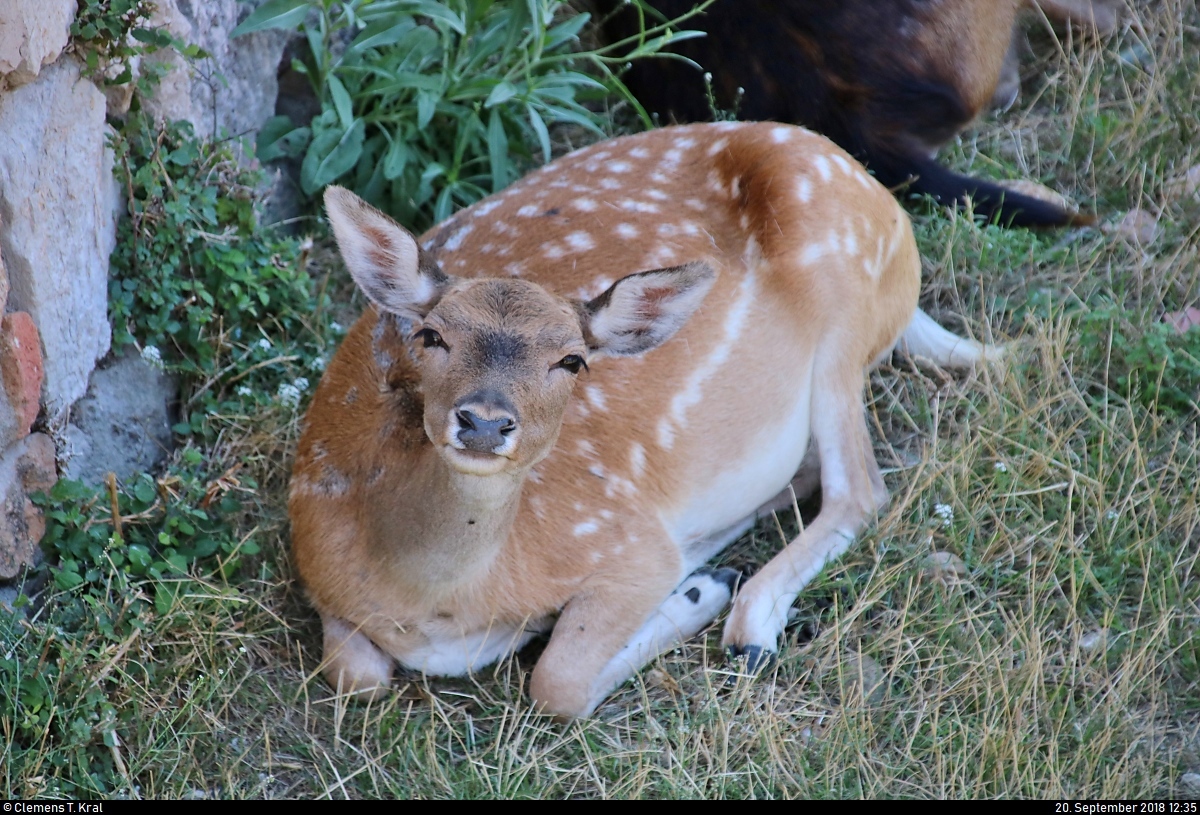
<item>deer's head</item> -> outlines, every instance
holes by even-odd
[[[513,278],[458,278],[445,274],[408,231],[343,188],[329,187],[324,198],[342,256],[355,281],[377,308],[400,319],[420,373],[426,434],[450,467],[477,476],[527,469],[548,454],[557,439],[567,402],[577,377],[600,357],[637,355],[653,349],[673,336],[699,307],[715,279],[713,269],[702,263],[632,274],[617,281],[597,298],[586,302],[560,297],[533,283]]]

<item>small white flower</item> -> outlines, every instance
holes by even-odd
[[[302,392],[307,390],[309,386],[309,380],[305,377],[298,377],[293,381],[293,385],[298,391]]]
[[[1110,521],[1115,521],[1119,517],[1119,513],[1114,509],[1109,509],[1105,514],[1105,518]]]
[[[141,349],[141,358],[151,366],[159,369],[163,368],[161,353],[157,347],[152,345],[147,345]]]
[[[996,461],[993,465],[994,470],[1003,473],[1008,472],[1008,467],[1004,462],[1000,461]]]
[[[269,340],[264,337],[258,340],[256,344],[259,348],[265,351],[268,351],[272,349],[272,344]]]
[[[277,395],[280,401],[285,405],[290,407],[294,407],[298,406],[300,400],[301,394],[300,390],[292,383],[282,383],[279,387]]]
[[[344,327],[339,323],[335,321],[332,321],[329,326],[331,331],[340,334],[345,332]]]
[[[954,513],[953,508],[948,504],[935,504],[933,510],[934,514],[942,519],[942,526],[949,526],[953,523]]]
[[[324,371],[327,365],[327,360],[324,354],[316,357],[310,362],[308,366],[311,370],[319,372]]]
[[[252,389],[247,386],[239,386],[235,392],[240,396],[247,397],[252,395]]]

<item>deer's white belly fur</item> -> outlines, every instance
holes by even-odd
[[[668,523],[676,541],[685,547],[735,526],[744,527],[744,522],[752,519],[754,512],[784,489],[798,470],[806,452],[810,433],[810,390],[806,383],[795,396],[790,407],[777,422],[762,426],[738,448],[741,455],[732,456],[688,497],[688,501]],[[808,375],[794,380],[808,383]]]

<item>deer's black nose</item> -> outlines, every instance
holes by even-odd
[[[477,394],[462,401],[455,409],[454,416],[458,426],[455,432],[459,442],[468,450],[491,453],[506,444],[516,431],[518,426],[515,413],[504,399],[497,394]]]

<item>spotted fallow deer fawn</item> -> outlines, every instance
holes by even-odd
[[[324,672],[336,689],[374,697],[389,683],[395,664],[430,674],[465,674],[506,656],[539,633],[554,631],[532,674],[530,693],[537,707],[563,717],[583,717],[650,659],[700,631],[731,601],[737,573],[703,567],[785,494],[812,441],[819,458],[821,509],[814,522],[739,590],[723,634],[725,647],[756,665],[773,653],[794,597],[827,561],[844,551],[887,498],[864,419],[864,374],[903,338],[910,351],[948,367],[971,367],[993,350],[944,331],[916,307],[921,266],[908,219],[891,195],[842,150],[824,138],[794,126],[725,123],[669,128],[605,142],[570,154],[436,227],[421,241],[346,190],[331,187],[324,200],[343,258],[371,305],[349,333],[316,390],[297,453],[289,505],[296,564],[324,626]]]

